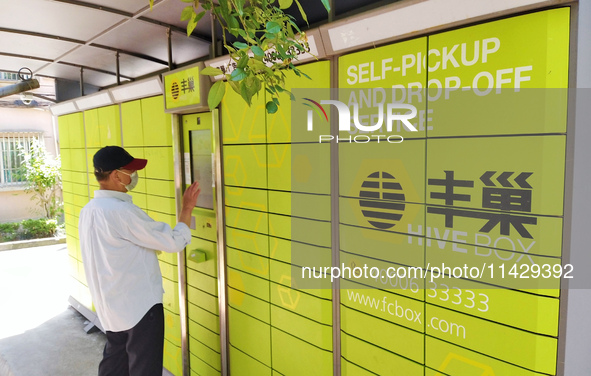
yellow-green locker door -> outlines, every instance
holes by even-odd
[[[93,307],[82,263],[78,230],[78,222],[80,210],[89,201],[88,180],[86,168],[85,135],[85,127],[83,113],[75,113],[58,117],[58,121],[60,141],[60,152],[62,163],[62,179],[67,245],[70,256],[71,274],[73,278],[70,294],[80,304],[92,311]]]
[[[194,181],[199,181],[201,193],[192,214],[192,241],[186,252],[186,267],[189,362],[191,375],[221,375],[221,365],[220,324],[219,315],[218,294],[216,205],[214,182],[214,122],[211,112],[181,116],[181,123],[183,138],[184,182],[186,188]]]

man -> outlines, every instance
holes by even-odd
[[[126,193],[134,188],[138,181],[137,171],[145,167],[148,160],[135,158],[119,146],[108,146],[98,150],[93,159],[95,176],[100,186],[100,190],[95,191],[95,197],[81,210],[79,222],[80,243],[85,271],[93,302],[102,325],[106,331],[107,339],[102,360],[99,366],[99,376],[153,376],[162,376],[164,332],[163,296],[162,279],[156,251],[180,252],[191,242],[190,228],[191,213],[200,192],[197,183],[193,183],[184,194],[179,222],[173,229],[166,223],[154,221],[143,211],[132,203],[132,197]]]

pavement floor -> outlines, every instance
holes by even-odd
[[[5,251],[0,251],[0,376],[96,376],[105,341],[105,335],[97,330],[88,334],[83,330],[85,318],[68,305],[69,289],[70,282],[68,253],[65,244],[54,245]]]

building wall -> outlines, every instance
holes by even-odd
[[[36,108],[20,108],[0,107],[0,134],[3,132],[16,132],[28,131],[43,132],[43,137],[46,148],[51,155],[57,156],[56,143],[56,138],[54,135],[53,118],[48,109]],[[31,201],[31,194],[25,193],[23,187],[0,187],[0,205],[3,209],[0,213],[0,222],[19,221],[25,219],[43,217],[43,212],[38,210],[38,207],[35,201]]]

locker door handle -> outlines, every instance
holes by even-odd
[[[190,251],[189,255],[188,260],[198,263],[205,262],[206,260],[206,253],[203,251],[195,249],[195,250]]]

